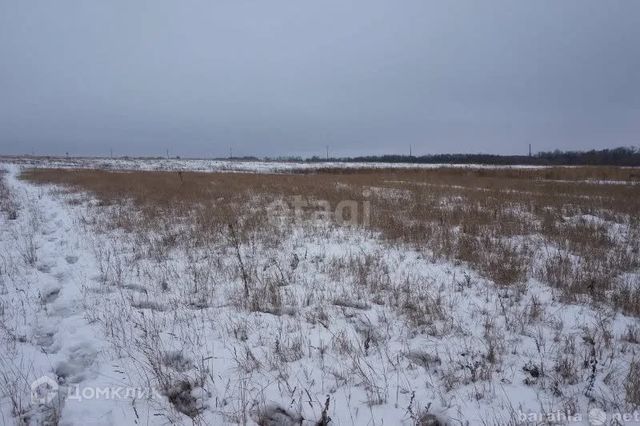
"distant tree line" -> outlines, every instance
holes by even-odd
[[[530,156],[524,155],[465,154],[438,154],[417,156],[399,155],[364,156],[336,158],[329,158],[328,161],[343,162],[372,162],[395,163],[436,164],[476,164],[499,165],[604,165],[627,166],[640,166],[640,150],[636,147],[619,147],[610,149],[583,151],[562,151],[558,150],[546,152],[540,152]],[[311,162],[320,162],[327,161],[327,158],[315,156],[304,161]]]
[[[466,154],[435,154],[418,156],[408,155],[394,155],[343,157],[324,157],[316,156],[306,159],[296,156],[264,157],[251,156],[223,157],[211,158],[215,160],[303,162],[316,163],[329,161],[336,162],[355,162],[364,163],[371,162],[394,163],[435,164],[474,164],[497,165],[548,165],[569,166],[573,165],[624,166],[640,166],[640,147],[618,147],[618,148],[584,151],[557,151],[539,152],[530,156],[524,155]],[[149,159],[162,159],[166,157],[137,157],[121,156],[111,158],[130,159],[140,158]],[[60,157],[46,156],[40,157],[31,155],[25,155],[26,158],[58,158]],[[173,159],[180,159],[180,156],[174,156]]]

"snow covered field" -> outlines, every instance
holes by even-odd
[[[640,303],[638,186],[623,180],[612,189],[550,176],[548,183],[502,176],[425,175],[401,171],[388,175],[329,176],[190,174],[175,171],[285,171],[306,164],[179,161],[58,161],[36,167],[137,170],[136,174],[44,171],[20,178],[24,163],[4,163],[0,197],[0,423],[5,424],[257,424],[264,425],[609,424],[640,424],[640,322]],[[173,170],[151,175],[143,170]]]
[[[0,161],[34,167],[75,168],[82,168],[116,170],[160,170],[214,172],[218,171],[239,172],[286,172],[312,169],[343,168],[353,169],[376,168],[433,168],[442,167],[442,164],[383,163],[317,162],[319,163],[272,161],[215,160],[198,159],[152,158],[148,159],[132,158],[66,158],[26,157],[22,158],[8,157],[0,157]],[[465,165],[445,165],[449,167],[499,168],[545,168],[540,166],[509,166]]]

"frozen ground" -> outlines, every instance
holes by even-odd
[[[238,424],[289,425],[504,424],[589,423],[589,414],[633,413],[624,399],[632,362],[638,351],[638,321],[603,307],[595,309],[586,304],[561,304],[549,287],[531,278],[520,288],[499,288],[462,264],[448,263],[398,245],[386,244],[369,231],[318,223],[300,223],[275,245],[264,239],[233,247],[225,243],[164,250],[159,242],[172,234],[160,232],[141,241],[140,235],[102,226],[112,211],[89,197],[33,185],[18,179],[19,165],[4,164],[6,185],[17,207],[17,218],[0,215],[0,361],[1,423],[103,425],[146,424]],[[210,170],[234,168],[239,162],[121,162],[81,163],[83,167]],[[238,270],[238,258],[243,269],[255,271],[250,297],[245,293],[246,279]],[[41,400],[32,399],[32,382],[44,376],[52,381],[37,388]],[[271,170],[275,163],[236,166]]]
[[[319,162],[315,163],[274,161],[211,160],[201,159],[165,159],[161,158],[145,159],[133,158],[129,159],[123,158],[48,158],[44,157],[28,158],[0,157],[0,161],[4,161],[8,163],[27,165],[31,167],[78,168],[92,168],[114,170],[153,170],[198,171],[204,172],[217,171],[279,172],[321,168],[434,168],[444,166],[443,164],[380,163]],[[477,165],[445,165],[449,167],[500,168],[542,168],[539,166],[499,166]]]

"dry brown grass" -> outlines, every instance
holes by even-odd
[[[0,212],[6,214],[7,219],[12,220],[17,219],[18,207],[5,183],[3,174],[7,173],[0,169]]]
[[[325,200],[334,208],[343,199],[371,203],[370,229],[392,242],[409,244],[435,257],[466,263],[500,286],[509,286],[523,282],[534,275],[556,288],[567,301],[574,301],[586,296],[596,302],[610,302],[626,312],[637,316],[640,312],[624,301],[640,299],[640,289],[617,283],[620,274],[640,268],[639,243],[640,186],[631,182],[638,179],[636,169],[608,167],[577,167],[537,169],[471,169],[465,168],[354,170],[350,169],[316,170],[291,174],[137,172],[116,172],[89,170],[33,169],[22,175],[32,182],[64,185],[75,191],[89,191],[104,205],[114,205],[111,225],[128,231],[153,230],[163,236],[161,246],[171,246],[187,240],[205,244],[222,236],[229,240],[230,224],[242,243],[256,237],[276,245],[283,229],[270,222],[271,203],[281,199],[289,203],[297,195],[308,201]],[[188,231],[177,234],[170,231],[176,223],[188,223]],[[613,225],[627,230],[618,237],[610,232]],[[627,181],[619,184],[601,184],[593,180]],[[548,254],[537,265],[536,251]],[[315,210],[308,208],[305,216],[310,217]]]

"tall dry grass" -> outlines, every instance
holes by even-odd
[[[0,212],[5,213],[8,220],[13,220],[17,219],[18,211],[18,206],[14,199],[13,199],[4,179],[5,171],[0,170]]]
[[[282,200],[290,205],[295,197],[301,197],[312,205],[314,201],[325,200],[333,208],[344,199],[371,203],[371,219],[367,229],[393,243],[409,244],[431,256],[468,264],[500,286],[521,285],[532,276],[552,285],[566,301],[578,301],[586,297],[594,303],[609,303],[629,314],[640,315],[640,308],[631,301],[640,299],[640,289],[621,279],[625,272],[632,272],[640,266],[640,217],[640,185],[635,184],[638,174],[635,169],[608,167],[587,167],[532,169],[478,169],[445,167],[433,169],[324,169],[288,174],[154,172],[115,172],[92,170],[33,169],[25,172],[22,177],[34,182],[64,185],[73,191],[88,191],[104,205],[116,205],[110,226],[130,231],[157,230],[164,236],[160,245],[170,246],[188,240],[204,244],[225,237],[232,245],[235,239],[242,243],[254,238],[271,241],[277,245],[284,228],[273,225],[273,203]],[[188,224],[186,232],[175,233],[170,230],[176,222]],[[305,217],[313,217],[314,208],[308,207]]]

